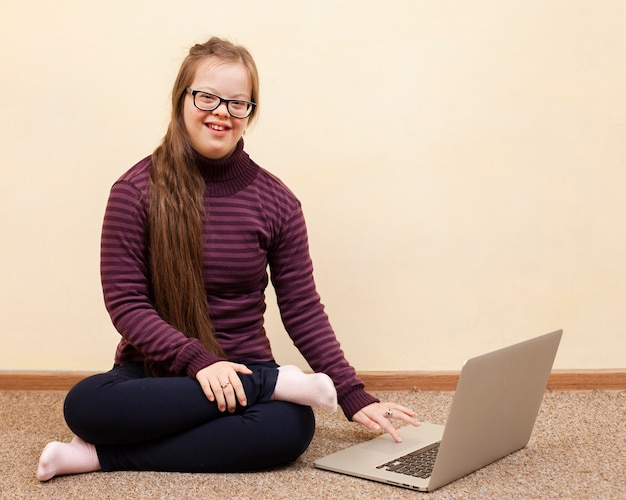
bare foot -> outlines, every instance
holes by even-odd
[[[41,481],[46,481],[58,475],[72,474],[99,471],[101,468],[94,444],[87,443],[78,437],[74,437],[70,443],[54,442],[48,443],[44,449],[41,455],[36,475],[37,479]]]

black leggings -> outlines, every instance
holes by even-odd
[[[185,472],[234,472],[266,469],[286,464],[294,460],[304,452],[312,440],[315,427],[314,413],[310,407],[279,401],[270,401],[276,382],[278,372],[276,363],[253,363],[246,365],[253,371],[252,375],[238,374],[243,384],[248,403],[246,407],[237,406],[235,413],[219,412],[216,404],[207,399],[198,382],[188,377],[147,377],[142,364],[117,365],[109,372],[90,377],[73,386],[65,400],[64,411],[67,424],[76,435],[95,446],[103,471],[126,470],[174,471]]]

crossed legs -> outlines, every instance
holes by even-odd
[[[107,470],[235,471],[271,467],[292,461],[308,447],[314,431],[314,418],[309,406],[319,407],[332,413],[337,407],[336,393],[332,382],[325,374],[305,374],[296,367],[287,366],[276,369],[275,364],[250,365],[254,375],[241,376],[249,403],[232,414],[220,413],[215,404],[208,401],[195,381],[187,377],[157,378],[146,377],[141,365],[117,367],[110,372],[92,377],[81,382],[70,391],[65,402],[66,421],[77,436],[69,443],[51,442],[42,452],[36,477],[43,482],[58,475]]]

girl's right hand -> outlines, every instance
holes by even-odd
[[[196,373],[196,378],[209,401],[216,401],[219,411],[224,412],[227,408],[230,413],[235,412],[237,401],[242,406],[246,406],[247,401],[244,389],[237,373],[248,374],[252,374],[252,371],[243,364],[234,363],[226,361],[219,361],[200,370]]]

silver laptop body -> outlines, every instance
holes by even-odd
[[[493,352],[469,359],[463,365],[445,426],[424,422],[420,427],[406,426],[398,430],[404,442],[396,444],[387,433],[315,461],[315,467],[421,491],[432,491],[518,450],[524,447],[529,441],[562,335],[562,329]],[[381,466],[411,452],[431,447],[434,443],[439,443],[432,474],[427,479],[387,470]]]

